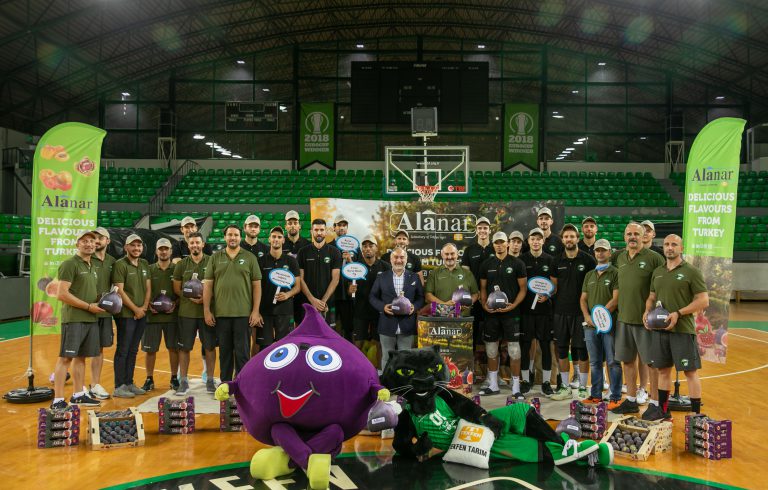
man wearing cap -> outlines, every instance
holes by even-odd
[[[607,333],[597,332],[591,313],[594,307],[599,305],[608,309],[612,315],[612,325],[616,325],[616,310],[618,303],[618,269],[610,263],[611,251],[611,246],[608,240],[600,239],[594,243],[594,251],[597,264],[596,268],[588,273],[584,279],[580,300],[580,306],[584,320],[584,329],[585,339],[589,356],[591,376],[591,393],[587,401],[593,403],[602,403],[602,389],[604,384],[603,363],[607,364],[609,375],[609,411],[617,407],[621,400],[622,371],[620,363],[614,359],[614,329]]]
[[[181,396],[186,395],[189,389],[188,372],[190,361],[190,352],[194,346],[196,336],[199,336],[203,348],[206,373],[206,391],[213,394],[216,388],[214,384],[214,370],[216,362],[216,348],[218,341],[215,328],[205,324],[204,317],[203,299],[184,296],[183,286],[196,275],[202,282],[211,257],[203,253],[204,245],[204,240],[200,232],[192,232],[187,238],[190,255],[177,263],[174,269],[173,282],[174,293],[180,298],[178,313],[179,327],[178,343],[180,376],[179,385],[176,394]]]
[[[342,264],[342,254],[336,247],[326,243],[326,222],[322,219],[318,218],[312,221],[312,244],[300,250],[297,259],[300,268],[302,292],[307,302],[320,312],[332,328],[336,327],[333,307],[334,303],[334,293],[340,281],[340,271]],[[296,319],[298,325],[303,318],[303,313],[300,318]]]
[[[643,225],[631,221],[625,228],[624,237],[627,247],[614,255],[612,260],[618,271],[619,284],[618,319],[615,340],[615,360],[622,362],[624,375],[627,386],[627,397],[619,406],[613,409],[613,413],[626,414],[639,412],[635,360],[639,355],[640,363],[648,365],[652,362],[651,347],[652,337],[650,332],[643,327],[643,314],[646,301],[649,295],[653,271],[665,264],[665,260],[657,253],[643,247],[642,241],[645,231]],[[649,403],[656,405],[658,374],[651,366],[649,374],[651,389],[649,396]]]
[[[513,231],[509,234],[508,251],[511,256],[519,258],[521,255],[524,238],[522,233],[518,231]]]
[[[134,373],[137,353],[142,336],[146,327],[146,317],[149,306],[151,289],[149,267],[149,263],[141,257],[143,250],[143,240],[136,234],[132,234],[127,237],[124,245],[125,255],[114,263],[112,274],[112,283],[117,287],[123,303],[122,310],[117,316],[117,342],[114,359],[115,385],[114,397],[125,398],[132,398],[136,395],[142,395],[147,392],[134,384]]]
[[[453,292],[461,287],[470,293],[473,305],[477,300],[479,293],[476,280],[471,271],[458,265],[458,249],[454,243],[446,243],[441,250],[442,264],[430,273],[427,280],[425,290],[425,302],[454,306],[456,302],[452,301]],[[461,306],[462,316],[469,316],[471,312],[471,307]]]
[[[594,218],[589,216],[582,220],[582,228],[581,226],[582,237],[578,243],[578,248],[582,251],[594,257],[595,257],[594,247],[596,240],[596,234],[598,229],[597,224]]]
[[[269,238],[270,252],[259,259],[259,265],[262,271],[262,299],[260,306],[264,327],[257,329],[256,346],[264,348],[281,339],[291,331],[291,324],[294,311],[294,297],[299,294],[301,288],[300,279],[300,270],[297,260],[284,252],[284,230],[278,226],[270,230]],[[280,292],[269,276],[271,271],[279,269],[292,273],[294,280],[293,286],[289,288],[280,288]],[[256,354],[252,350],[252,355]]]
[[[102,400],[110,398],[109,393],[99,384],[103,365],[103,349],[112,346],[114,342],[113,317],[108,311],[96,314],[99,329],[100,351],[98,356],[91,358],[91,378],[90,397]],[[94,230],[96,238],[95,252],[91,259],[97,268],[98,286],[98,296],[100,297],[111,290],[112,285],[111,278],[112,268],[116,259],[106,252],[110,241],[109,232],[103,227],[99,227]]]
[[[587,386],[589,370],[588,357],[583,326],[584,318],[581,311],[580,300],[584,279],[587,273],[595,268],[596,262],[592,256],[578,249],[579,231],[573,224],[567,224],[562,228],[561,235],[565,249],[564,253],[554,258],[554,265],[551,277],[556,288],[553,315],[553,330],[558,353],[561,388],[550,397],[554,400],[563,400],[573,397],[569,382],[570,365],[569,356],[573,361],[575,369],[578,364],[579,372],[578,398],[583,399],[587,398]]]
[[[263,321],[260,313],[261,289],[261,273],[256,256],[241,247],[241,233],[237,225],[228,225],[224,230],[226,248],[213,253],[205,272],[203,306],[205,321],[208,326],[215,326],[219,343],[220,369],[221,382],[230,381],[238,374],[250,357],[251,330],[261,326]]]
[[[243,229],[245,237],[240,244],[241,248],[250,252],[258,258],[262,257],[270,252],[270,246],[257,240],[261,230],[260,225],[260,219],[258,216],[251,214],[245,220]]]
[[[520,392],[525,393],[529,388],[533,380],[530,374],[533,370],[534,355],[536,348],[532,341],[537,340],[542,352],[541,360],[543,373],[541,391],[545,395],[552,395],[553,391],[550,383],[551,377],[552,355],[552,302],[550,297],[545,295],[537,295],[528,289],[524,302],[525,306],[522,310],[522,338],[531,345],[531,349],[523,349],[521,363],[521,373],[523,380]],[[528,235],[529,250],[523,253],[520,258],[526,266],[526,277],[542,277],[549,278],[553,272],[553,258],[542,250],[544,243],[544,232],[539,228],[533,228]],[[534,302],[536,306],[532,309]]]
[[[649,220],[644,220],[641,224],[643,227],[645,232],[642,239],[643,247],[652,250],[657,253],[663,257],[666,255],[663,248],[653,244],[653,240],[656,235],[655,230],[655,226],[653,222]]]
[[[183,236],[183,240],[177,240],[173,243],[172,252],[172,263],[176,264],[182,259],[190,255],[190,251],[188,245],[188,236],[192,233],[198,232],[198,228],[196,220],[192,216],[187,216],[182,219],[180,229]],[[206,243],[204,246],[203,253],[210,256],[213,252],[213,251],[210,245]]]
[[[650,405],[643,418],[647,420],[657,420],[671,417],[668,408],[668,400],[672,385],[671,372],[673,367],[685,373],[691,404],[691,412],[700,413],[701,397],[702,390],[697,370],[701,369],[701,360],[699,354],[693,315],[709,307],[709,298],[706,284],[700,270],[686,262],[682,257],[683,246],[682,238],[677,235],[671,234],[664,239],[665,265],[654,270],[649,297],[646,302],[643,320],[647,328],[647,315],[655,307],[657,299],[669,311],[668,326],[663,330],[652,332],[653,342],[651,352],[651,359],[654,367],[658,369],[659,406]]]
[[[390,265],[377,258],[378,243],[375,237],[370,234],[364,237],[361,244],[362,262],[367,270],[366,277],[355,281],[343,280],[350,297],[354,295],[353,302],[354,329],[353,334],[355,345],[362,350],[365,341],[373,341],[376,346],[376,355],[379,372],[384,367],[381,363],[382,352],[377,328],[379,313],[369,301],[369,296],[374,283],[379,275],[386,271],[392,269]]]
[[[490,220],[485,217],[479,217],[476,222],[476,241],[465,247],[461,260],[462,267],[471,271],[474,278],[479,281],[480,268],[483,263],[488,259],[494,256],[494,248],[490,241]],[[479,345],[483,340],[483,335],[482,330],[486,315],[482,304],[477,300],[472,306],[471,313],[473,317],[473,345]]]
[[[160,347],[161,337],[165,339],[165,346],[168,351],[170,364],[171,377],[170,386],[173,391],[179,388],[177,376],[179,362],[177,345],[178,341],[177,308],[178,298],[173,289],[173,276],[174,268],[171,263],[171,241],[165,238],[160,238],[156,243],[156,250],[157,262],[149,266],[151,289],[149,310],[147,323],[142,340],[142,349],[146,354],[145,358],[147,377],[141,389],[151,392],[155,386],[153,377],[157,353]],[[154,309],[163,305],[155,305],[154,300],[161,294],[165,294],[173,303],[173,309],[165,314]]]
[[[403,249],[406,253],[406,260],[405,269],[417,274],[422,285],[423,286],[425,282],[422,267],[422,263],[420,257],[411,252],[411,253],[408,252],[409,238],[409,234],[407,230],[402,229],[398,229],[395,238],[395,247]],[[391,252],[387,252],[382,256],[381,260],[386,263],[391,264]]]
[[[285,231],[288,233],[285,237],[283,248],[283,253],[289,254],[296,258],[299,250],[305,246],[310,245],[310,241],[300,235],[301,226],[299,213],[294,210],[289,210],[285,216]],[[294,304],[300,308],[300,302],[294,302]]]
[[[105,313],[98,305],[98,277],[96,267],[92,260],[96,244],[96,235],[93,231],[87,230],[79,233],[76,243],[77,251],[75,255],[61,263],[58,270],[59,285],[58,298],[63,304],[61,312],[62,316],[60,351],[54,371],[54,384],[55,396],[50,409],[63,409],[68,406],[64,398],[64,387],[69,366],[72,365],[73,385],[75,390],[84,387],[85,365],[85,358],[98,356],[100,349],[98,322],[96,314]],[[70,403],[88,407],[100,406],[100,402],[90,397],[87,391],[74,392],[70,399]]]
[[[412,349],[417,326],[417,313],[424,303],[424,291],[419,276],[414,272],[406,268],[408,254],[404,248],[397,247],[391,252],[390,257],[391,270],[383,271],[374,282],[368,298],[372,306],[379,314],[377,328],[381,344],[381,350],[382,354],[381,363],[382,368],[386,366],[391,351]],[[392,308],[392,302],[401,295],[410,301],[412,308],[410,312],[395,312]]]
[[[334,294],[335,298],[335,304],[336,320],[341,323],[343,335],[348,341],[353,341],[354,323],[353,316],[353,301],[346,288],[342,286],[337,288]],[[337,239],[348,234],[348,219],[344,216],[340,214],[334,218],[334,229]],[[342,254],[343,263],[347,263],[352,262],[355,258],[356,252],[343,251]]]
[[[560,255],[564,250],[563,243],[559,235],[552,233],[552,228],[554,224],[552,216],[552,211],[547,207],[542,207],[537,212],[537,227],[542,230],[544,237],[544,242],[542,250],[554,258]],[[529,244],[523,244],[523,250],[524,252],[528,251]]]
[[[526,296],[526,266],[521,260],[508,254],[508,245],[506,233],[499,231],[493,237],[494,256],[484,261],[480,268],[480,304],[486,313],[483,336],[488,363],[488,386],[480,391],[481,395],[499,394],[498,378],[499,360],[499,340],[506,340],[512,376],[512,393],[516,400],[525,400],[520,388],[520,363],[522,355],[520,339],[520,312],[518,306]],[[489,305],[489,295],[497,290],[506,294],[507,302],[500,298],[492,298],[493,303]],[[503,302],[504,306],[498,307],[496,302]],[[522,347],[528,349],[529,344]]]

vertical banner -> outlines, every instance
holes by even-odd
[[[334,115],[334,103],[301,103],[300,130],[300,146],[298,168],[303,169],[317,162],[329,169],[335,169],[335,155],[334,138],[335,134]]]
[[[518,164],[522,164],[536,172],[539,168],[539,106],[535,104],[524,104],[506,103],[504,111],[504,129],[502,171],[506,171]]]
[[[732,285],[732,260],[736,216],[740,150],[745,120],[734,118],[719,118],[705,126],[697,136],[690,151],[686,172],[683,234],[684,254],[687,261],[702,271],[709,292],[710,306],[704,311],[697,314],[695,321],[699,350],[704,360],[724,363],[726,358],[729,304]]]
[[[31,212],[32,228],[31,236],[30,289],[32,334],[60,333],[60,303],[57,299],[58,285],[58,266],[65,260],[73,256],[76,251],[76,237],[81,231],[95,229],[97,220],[100,159],[102,141],[106,134],[104,130],[82,123],[63,123],[52,128],[41,137],[36,149],[33,162],[33,179]]]

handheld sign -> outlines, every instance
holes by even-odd
[[[358,262],[350,262],[342,266],[341,272],[342,276],[347,279],[352,281],[352,285],[356,286],[356,280],[361,279],[365,279],[368,271],[367,267],[363,264]],[[353,293],[351,298],[355,298],[355,293]]]
[[[273,300],[273,304],[276,304],[277,300],[277,296],[280,292],[282,288],[288,289],[292,288],[295,283],[295,276],[290,270],[279,268],[281,269],[274,269],[269,272],[268,277],[269,281],[277,287]]]
[[[360,248],[360,243],[358,239],[351,235],[343,235],[345,236],[338,237],[335,242],[337,248],[339,248],[343,252],[354,252]]]
[[[554,284],[547,278],[539,276],[535,276],[528,280],[527,286],[530,291],[535,293],[534,301],[530,309],[535,309],[536,306],[541,295],[550,296],[554,289]]]
[[[613,322],[611,314],[605,306],[601,305],[595,305],[590,314],[596,329],[597,333],[605,334],[611,331]]]

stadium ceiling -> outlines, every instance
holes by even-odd
[[[525,43],[548,45],[669,72],[712,86],[751,102],[752,120],[768,114],[768,6],[764,0],[555,0],[389,1],[333,0],[305,1],[97,0],[0,0],[0,125],[25,131],[55,114],[95,107],[99,94],[118,91],[132,81],[161,77],[174,67],[239,57],[255,52],[285,46],[340,41],[352,43],[378,39],[425,36],[466,40],[470,42]]]

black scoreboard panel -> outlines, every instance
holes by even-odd
[[[226,102],[225,109],[225,131],[278,131],[278,102]]]
[[[488,122],[489,90],[488,86],[489,66],[487,62],[352,62],[351,116],[353,123],[368,124],[383,123],[410,124],[410,108],[415,107],[438,107],[438,124],[484,124]]]

